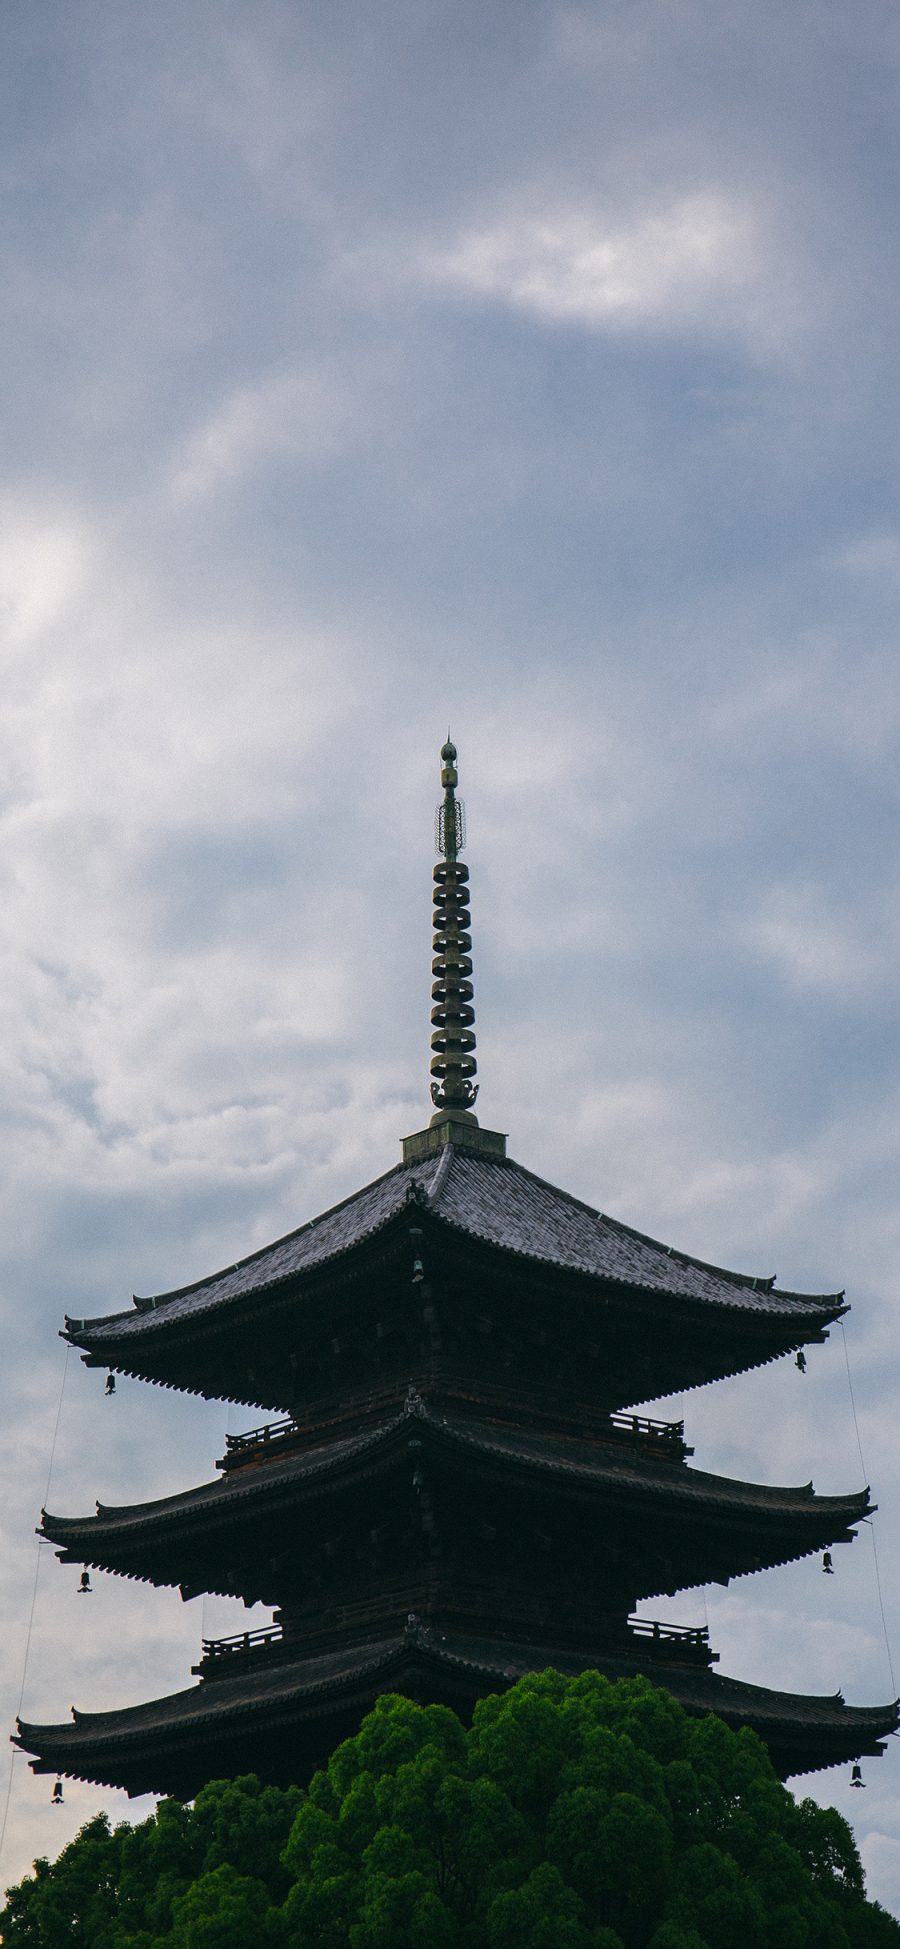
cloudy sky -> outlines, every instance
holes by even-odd
[[[900,1439],[893,1365],[900,1228],[900,777],[897,146],[900,21],[887,2],[694,0],[377,0],[336,8],[308,0],[6,1],[0,65],[2,817],[0,1293],[4,1320],[0,1678],[5,1728],[18,1707],[55,1424],[50,1507],[71,1515],[199,1482],[246,1413],[122,1383],[114,1403],[56,1337],[63,1312],[97,1314],[203,1275],[304,1220],[394,1163],[398,1137],[426,1122],[431,833],[439,745],[451,723],[469,812],[482,1115],[524,1164],[668,1243],[808,1291],[847,1287],[857,1443],[840,1331],[799,1376],[789,1361],[683,1403],[700,1466],[835,1492],[870,1479],[881,1512],[825,1581],[816,1562],[669,1603],[668,1614],[710,1624],[724,1673],[866,1703],[893,1696],[873,1545],[900,1672]],[[130,1703],[185,1684],[202,1633],[242,1623],[229,1607],[101,1578],[88,1601],[48,1548],[41,1558],[23,1699],[26,1717]],[[799,1784],[854,1817],[873,1893],[900,1912],[900,1741],[853,1795],[845,1768]],[[149,1805],[70,1786],[62,1814],[20,1757],[13,1766],[3,1878],[59,1845],[102,1804],[121,1818]]]

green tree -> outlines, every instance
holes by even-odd
[[[795,1801],[776,1778],[764,1745],[750,1732],[733,1733],[715,1718],[690,1719],[669,1695],[638,1679],[612,1685],[594,1672],[572,1680],[546,1671],[478,1704],[469,1730],[447,1709],[386,1696],[305,1790],[263,1787],[254,1776],[209,1784],[190,1808],[166,1801],[137,1829],[94,1819],[52,1865],[43,1860],[8,1896],[0,1925],[8,1949],[304,1949],[735,1949],[900,1949],[900,1924],[867,1900],[851,1830],[835,1812]]]
[[[278,1922],[264,1883],[256,1878],[241,1874],[231,1865],[224,1863],[198,1877],[172,1904],[172,1926],[164,1939],[174,1949],[234,1949],[237,1944],[261,1946],[274,1938]]]

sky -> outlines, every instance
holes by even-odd
[[[666,1617],[709,1624],[723,1674],[869,1704],[893,1697],[900,1668],[900,1439],[894,1366],[900,1226],[900,768],[897,134],[900,18],[887,2],[692,0],[367,0],[353,8],[310,0],[6,1],[0,67],[0,629],[0,1034],[2,1384],[0,1651],[2,1725],[133,1703],[186,1685],[203,1635],[244,1626],[242,1609],[97,1575],[90,1599],[33,1533],[42,1503],[65,1515],[162,1495],[208,1478],[225,1437],[254,1416],[123,1380],[114,1399],[57,1337],[64,1313],[94,1316],[207,1274],[311,1217],[394,1164],[400,1137],[427,1122],[431,864],[440,743],[452,728],[469,822],[481,1118],[531,1170],[679,1249],[810,1292],[846,1290],[853,1312],[800,1375],[789,1360],[659,1407],[686,1420],[698,1467],[837,1493],[870,1481],[879,1512],[824,1579],[817,1560],[664,1602]],[[872,1894],[900,1914],[900,1739],[852,1793],[846,1767],[795,1783],[853,1818]],[[140,1819],[153,1803],[68,1784],[62,1811],[20,1756],[12,1764],[0,1879],[12,1880],[97,1812]]]

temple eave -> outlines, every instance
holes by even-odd
[[[74,1724],[42,1725],[20,1721],[15,1743],[30,1755],[33,1769],[125,1788],[132,1793],[155,1791],[190,1797],[217,1766],[233,1774],[250,1765],[276,1784],[303,1783],[382,1692],[397,1691],[445,1703],[467,1714],[487,1689],[504,1690],[528,1670],[541,1669],[547,1657],[536,1663],[533,1647],[465,1638],[435,1640],[430,1632],[412,1629],[402,1636],[248,1677],[226,1678],[119,1712],[77,1715]],[[612,1679],[643,1677],[670,1690],[693,1716],[714,1712],[733,1727],[750,1726],[765,1739],[781,1774],[816,1770],[850,1759],[879,1754],[898,1724],[897,1702],[871,1707],[847,1707],[842,1699],[783,1694],[720,1677],[706,1670],[623,1656],[587,1658],[562,1650],[548,1662],[570,1676],[595,1668]]]
[[[514,1535],[528,1512],[543,1508],[543,1520],[567,1534],[573,1521],[640,1519],[660,1563],[669,1551],[661,1546],[659,1525],[669,1526],[691,1554],[679,1589],[798,1559],[853,1537],[853,1526],[873,1512],[867,1491],[817,1499],[809,1485],[790,1489],[743,1483],[630,1452],[626,1444],[535,1440],[495,1426],[437,1417],[418,1399],[416,1407],[349,1441],[345,1437],[315,1450],[256,1460],[188,1493],[141,1505],[98,1509],[97,1515],[71,1519],[44,1511],[40,1533],[62,1550],[65,1560],[173,1586],[213,1577],[220,1544],[234,1569],[225,1588],[247,1595],[240,1568],[278,1550],[283,1529],[303,1517],[311,1539],[329,1528],[365,1530],[385,1497],[399,1508],[408,1485],[410,1439],[427,1473],[436,1523],[446,1508],[450,1536],[457,1530],[461,1510],[475,1527],[490,1506],[490,1522]],[[262,1549],[260,1523],[271,1541]],[[706,1541],[697,1557],[698,1528]]]
[[[359,1435],[280,1454],[274,1441],[213,1482],[156,1503],[99,1509],[95,1516],[68,1518],[44,1512],[40,1533],[60,1550],[63,1561],[163,1586],[209,1590],[275,1606],[283,1600],[285,1535],[300,1529],[307,1539],[301,1586],[342,1534],[352,1569],[361,1548],[369,1567],[354,1571],[361,1601],[382,1622],[392,1581],[386,1563],[366,1540],[383,1522],[383,1509],[406,1510],[410,1493],[410,1442],[429,1492],[429,1537],[409,1554],[405,1573],[422,1593],[428,1592],[435,1547],[463,1582],[471,1581],[472,1565],[486,1556],[481,1531],[490,1525],[490,1552],[507,1551],[505,1576],[531,1581],[516,1540],[535,1524],[558,1536],[553,1582],[575,1602],[579,1585],[599,1592],[608,1574],[608,1559],[578,1551],[578,1538],[586,1522],[599,1536],[613,1526],[613,1558],[631,1602],[773,1568],[853,1539],[853,1526],[872,1512],[867,1491],[817,1499],[810,1485],[788,1488],[734,1481],[641,1453],[640,1439],[594,1443],[559,1437],[554,1441],[491,1424],[439,1416],[415,1395],[393,1416]],[[329,1605],[349,1602],[341,1559],[328,1567]],[[431,1612],[431,1603],[423,1593],[406,1607]]]
[[[739,1274],[670,1247],[600,1213],[501,1155],[502,1135],[475,1127],[458,1142],[445,1140],[451,1125],[438,1125],[403,1141],[433,1147],[434,1152],[395,1168],[295,1232],[205,1280],[147,1299],[135,1299],[133,1311],[89,1318],[67,1317],[63,1335],[73,1343],[101,1355],[129,1341],[144,1342],[212,1323],[216,1315],[279,1302],[288,1286],[296,1294],[319,1279],[362,1263],[415,1215],[474,1250],[561,1274],[578,1273],[589,1281],[665,1299],[697,1300],[704,1310],[738,1311],[785,1332],[795,1329],[800,1339],[823,1330],[847,1310],[843,1294],[780,1293],[771,1278]]]

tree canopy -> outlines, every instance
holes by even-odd
[[[763,1743],[749,1730],[734,1734],[715,1718],[690,1719],[670,1696],[641,1679],[611,1684],[594,1672],[570,1681],[549,1670],[478,1704],[470,1730],[449,1709],[386,1695],[306,1789],[264,1786],[253,1776],[208,1784],[191,1807],[164,1800],[149,1821],[111,1829],[104,1815],[92,1820],[51,1866],[45,1859],[8,1895],[0,1926],[8,1949],[303,1949],[736,1949],[900,1949],[900,1924],[865,1898],[862,1869],[849,1827],[836,1812],[795,1800],[776,1778]]]

